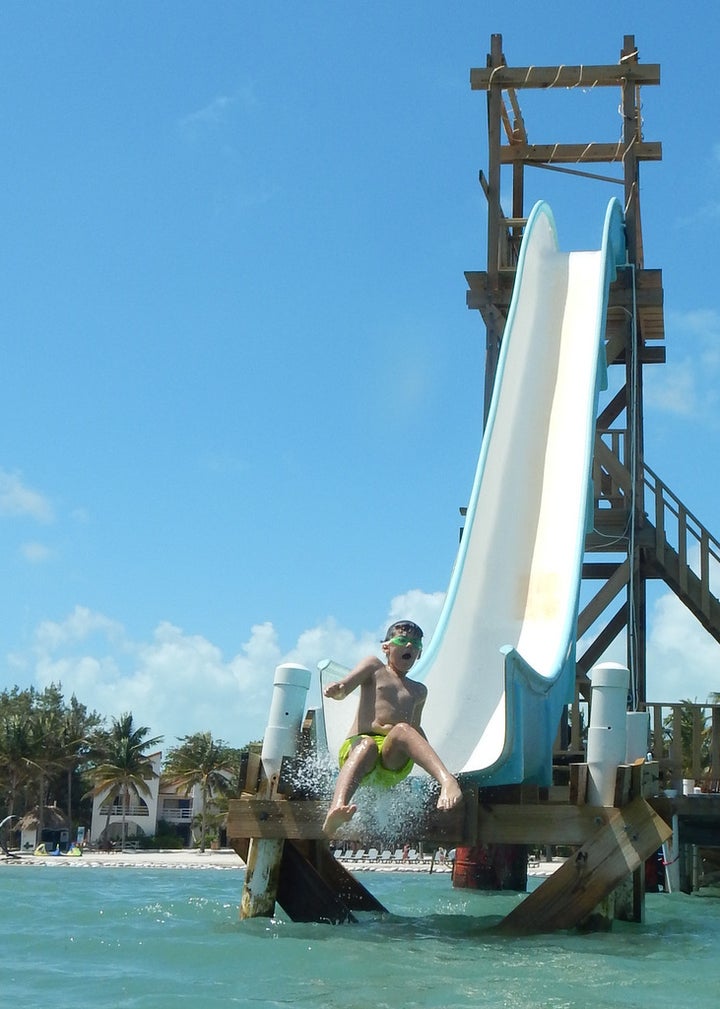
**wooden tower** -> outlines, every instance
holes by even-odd
[[[588,672],[619,634],[624,633],[635,707],[646,703],[646,599],[648,578],[662,578],[720,643],[720,604],[709,589],[710,560],[720,560],[720,544],[644,462],[643,367],[665,361],[662,271],[645,268],[640,207],[640,162],[661,160],[661,143],[643,138],[640,87],[660,84],[659,64],[641,64],[633,36],[625,36],[617,65],[511,67],[506,64],[500,35],[493,35],[486,68],[471,70],[471,88],[487,92],[489,165],[487,175],[479,174],[488,204],[487,272],[467,272],[468,306],[481,312],[487,328],[485,410],[487,414],[526,216],[525,199],[525,169],[535,167],[603,181],[623,188],[629,267],[621,271],[611,289],[606,328],[607,365],[624,368],[624,383],[597,419],[594,465],[595,513],[594,530],[587,536],[583,580],[593,593],[578,617],[578,642],[592,630],[593,641],[578,658],[576,701],[589,698]],[[523,89],[618,87],[623,125],[620,141],[602,143],[580,137],[577,143],[530,143],[517,95]],[[502,171],[509,168],[512,175],[512,210],[505,215],[500,200]],[[579,738],[565,741],[572,752],[580,749]],[[594,166],[608,164],[613,174],[599,174]],[[574,734],[579,733],[580,717],[571,719]],[[689,563],[699,553],[699,571]]]

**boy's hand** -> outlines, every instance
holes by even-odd
[[[337,682],[332,683],[327,686],[324,691],[324,696],[325,696],[331,699],[337,699],[339,700],[345,698],[346,694],[346,689],[344,684],[341,680]]]

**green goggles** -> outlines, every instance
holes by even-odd
[[[389,638],[389,643],[397,646],[406,646],[410,645],[420,650],[422,649],[422,638],[416,638],[405,636],[396,636],[390,639]]]

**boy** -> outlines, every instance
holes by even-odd
[[[427,687],[408,678],[407,674],[421,654],[423,631],[412,621],[400,620],[389,627],[382,645],[386,663],[373,656],[365,658],[341,680],[327,687],[323,693],[330,699],[343,699],[359,685],[360,696],[357,714],[339,754],[340,770],[331,804],[322,829],[331,838],[339,826],[352,818],[358,807],[349,801],[360,783],[389,787],[408,776],[415,762],[437,780],[441,787],[437,809],[452,810],[463,798],[457,780],[447,769],[430,745],[420,725],[421,715],[427,696]]]

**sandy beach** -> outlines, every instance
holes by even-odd
[[[233,849],[209,850],[201,852],[196,849],[182,849],[180,850],[155,850],[115,852],[85,851],[78,857],[54,856],[38,856],[14,852],[19,858],[4,858],[0,865],[5,866],[51,866],[55,868],[79,868],[83,867],[197,869],[199,868],[237,870],[243,869],[245,864]]]
[[[245,863],[233,849],[208,850],[201,852],[196,849],[176,850],[108,852],[86,851],[79,857],[51,856],[37,856],[15,852],[16,858],[3,857],[0,861],[0,867],[25,867],[80,868],[100,867],[238,870],[242,870]],[[351,860],[341,861],[351,871],[427,873],[431,871],[430,859],[424,861],[406,862],[390,862],[372,861],[353,864]],[[528,876],[549,876],[562,864],[561,859],[553,862],[531,862],[528,866]],[[431,867],[434,873],[449,873],[451,869],[450,863],[436,863]]]

